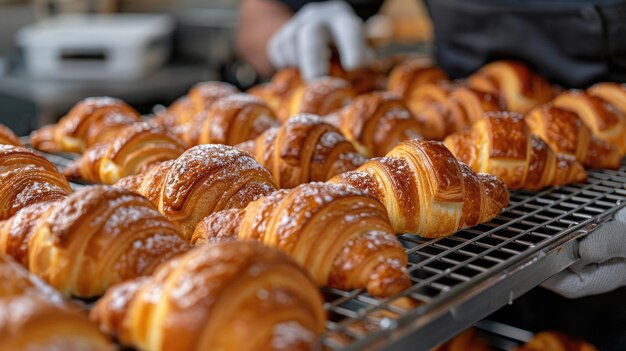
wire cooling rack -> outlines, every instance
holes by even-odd
[[[327,302],[326,307],[330,317],[323,340],[324,345],[332,350],[391,349],[428,350],[503,306],[576,261],[575,239],[588,233],[626,204],[626,161],[618,171],[590,170],[587,182],[552,188],[538,192],[512,191],[510,206],[492,221],[457,233],[451,237],[432,240],[425,240],[409,233],[399,237],[409,256],[409,270],[413,284],[411,288],[386,300],[373,299],[361,290],[347,291],[326,288]]]
[[[510,206],[490,222],[463,230],[450,237],[431,240],[426,240],[410,233],[398,236],[409,257],[408,269],[413,285],[400,294],[384,300],[372,298],[361,290],[346,291],[324,288],[328,316],[327,329],[321,340],[327,350],[429,350],[500,308],[576,261],[575,239],[587,234],[626,204],[626,158],[618,170],[589,170],[587,182],[546,189],[540,192],[516,191],[511,193]],[[70,154],[43,154],[62,171],[76,156]],[[82,186],[74,182],[73,187]]]

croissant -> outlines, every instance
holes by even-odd
[[[123,178],[117,185],[143,195],[153,203],[165,217],[179,225],[186,237],[190,237],[198,222],[211,213],[225,209],[245,207],[249,202],[276,190],[274,181],[269,171],[255,161],[253,157],[230,146],[207,144],[193,147],[181,155],[178,159],[165,162],[140,175]]]
[[[468,77],[468,83],[469,87],[486,92],[498,97],[501,109],[519,113],[525,113],[535,106],[549,102],[554,96],[554,92],[550,84],[543,78],[539,75],[533,72],[524,64],[520,62],[508,60],[490,62]]]
[[[299,86],[279,108],[276,112],[281,122],[284,122],[292,116],[302,113],[309,113],[324,116],[338,110],[348,104],[354,98],[356,94],[349,83],[343,79],[330,77],[320,77],[306,84]]]
[[[587,89],[587,91],[590,95],[598,97],[605,101],[619,110],[622,114],[626,114],[626,85],[622,84],[607,82],[602,83],[598,83]]]
[[[449,341],[431,351],[492,351],[492,349],[486,339],[485,339],[473,328],[469,328],[458,335]]]
[[[409,139],[421,137],[421,128],[407,107],[397,95],[387,92],[373,92],[373,93],[361,95],[356,98],[348,105],[335,114],[328,116],[326,120],[340,129],[345,136],[360,153],[368,157],[381,156],[389,151],[400,142]]]
[[[427,238],[449,236],[461,229],[489,221],[508,205],[509,197],[505,184],[494,177],[486,174],[476,174],[464,164],[457,161],[441,142],[409,140],[400,144],[384,157],[372,159],[356,170],[336,176],[329,182],[343,184],[365,191],[386,206],[395,233],[415,233]]]
[[[592,345],[580,339],[571,337],[563,333],[557,332],[542,332],[537,334],[528,342],[524,345],[516,349],[516,351],[597,351],[598,349]]]
[[[129,282],[113,287],[95,306],[91,313],[91,317],[105,333],[114,336],[122,343],[140,350],[164,351],[175,350],[309,350],[319,348],[318,336],[324,331],[325,314],[321,295],[309,276],[296,263],[280,252],[253,242],[223,242],[197,248],[164,264],[150,277]]]
[[[252,202],[244,209],[233,209],[215,213],[200,222],[192,236],[192,243],[198,245],[210,241],[234,237],[240,240],[253,240],[262,242],[266,245],[276,247],[288,254],[309,271],[318,284],[340,289],[366,288],[370,295],[383,297],[391,295],[411,286],[406,270],[407,255],[393,233],[384,207],[376,200],[355,189],[324,183],[306,183],[290,190],[281,190]]]
[[[336,175],[356,168],[365,162],[365,158],[356,152],[351,143],[346,140],[339,130],[324,121],[318,115],[302,114],[291,118],[280,127],[270,129],[257,138],[236,146],[241,150],[251,155],[262,165],[270,171],[280,188],[292,188],[300,184],[315,181],[325,181]]]
[[[615,93],[620,90],[613,89],[606,87],[597,87],[591,91],[595,91],[595,95],[583,91],[573,90],[568,91],[561,94],[554,99],[553,103],[556,107],[573,112],[590,128],[592,132],[598,139],[606,141],[616,147],[622,156],[626,154],[626,114],[613,105],[597,95],[599,91],[602,96],[606,97],[611,90]]]
[[[19,139],[10,129],[5,126],[1,124],[0,125],[0,144],[12,145],[17,146],[22,146],[22,145]]]
[[[435,83],[448,80],[447,74],[440,68],[431,66],[430,64],[423,61],[415,60],[410,60],[397,65],[391,71],[388,82],[387,89],[401,96],[410,106],[412,101],[417,99],[416,93],[421,86],[425,84]]]
[[[273,111],[260,98],[245,94],[234,94],[219,100],[212,104],[208,110],[200,112],[194,117],[192,128],[188,131],[186,139],[189,145],[208,144],[217,144],[234,145],[257,137],[267,129],[280,125]]]
[[[36,203],[62,199],[72,192],[67,180],[57,170],[55,166],[42,156],[22,147],[7,145],[0,145],[0,220],[7,219],[23,208]]]
[[[5,254],[14,255],[19,262],[24,263],[30,271],[64,294],[85,298],[101,295],[110,286],[116,283],[151,273],[158,264],[188,249],[188,245],[175,225],[166,220],[147,200],[126,190],[103,186],[92,186],[78,190],[65,199],[51,204],[46,208],[27,207],[0,225],[0,246]]]
[[[27,295],[16,295],[8,297],[0,297],[0,350],[49,350],[82,351],[86,350],[99,351],[112,351],[116,349],[108,339],[80,312],[52,303],[43,297]]]
[[[99,142],[105,141],[117,136],[119,130],[133,123],[140,121],[141,117],[138,112],[121,100],[107,97],[86,98],[77,104],[55,125],[48,126],[38,130],[31,135],[31,143],[33,147],[41,151],[52,152],[65,151],[82,153],[86,148]]]
[[[194,106],[195,112],[198,112],[206,110],[211,107],[212,104],[221,98],[238,93],[239,91],[236,87],[228,83],[215,81],[210,81],[206,82],[202,82],[198,83],[191,88],[188,94],[189,98]],[[183,124],[192,120],[182,120],[177,123],[179,124]]]
[[[456,85],[440,83],[436,85],[433,84],[423,85],[419,93],[421,96],[421,102],[416,102],[418,110],[415,112],[415,116],[421,126],[422,132],[427,139],[436,140],[441,140],[450,134],[468,129],[487,112],[500,110],[496,100],[491,94],[485,93],[468,87]]]
[[[49,303],[61,306],[66,306],[66,303],[62,295],[33,275],[11,257],[6,255],[0,255],[0,286],[0,301],[9,297],[22,296],[39,297],[48,301]]]
[[[281,107],[285,105],[295,91],[300,88],[305,84],[301,77],[298,69],[293,67],[288,67],[277,71],[273,76],[270,82],[251,88],[248,93],[264,100],[273,111],[279,112]],[[289,114],[291,111],[286,111],[282,114]]]
[[[329,69],[329,75],[332,77],[340,78],[349,82],[353,90],[358,94],[363,94],[372,92],[378,90],[384,90],[385,86],[385,75],[379,72],[373,67],[363,67],[348,71],[343,68],[337,55],[331,57]]]
[[[0,317],[0,350],[111,350],[115,349],[111,344],[98,330],[96,326],[90,323],[77,306],[65,301],[59,293],[34,276],[8,256],[0,255]]]
[[[507,112],[489,112],[469,130],[461,133],[454,134],[446,138],[444,143],[460,161],[468,164],[474,171],[489,173],[504,181],[510,189],[521,189],[538,190],[548,186],[555,186],[586,180],[586,172],[580,163],[570,155],[558,154],[539,137],[531,133],[523,118],[520,114]]]
[[[619,169],[621,156],[618,150],[610,144],[593,136],[591,131],[576,114],[553,106],[549,105],[543,105],[532,110],[525,116],[525,120],[532,133],[537,135],[552,148],[556,152],[574,156],[582,165],[588,168],[600,168]]]
[[[73,179],[83,179],[93,183],[113,184],[123,177],[136,174],[160,162],[176,158],[186,150],[186,145],[164,127],[152,123],[142,122],[131,125],[120,131],[120,137],[89,147],[81,157],[73,161],[64,172],[67,177]]]
[[[162,125],[166,127],[180,139],[184,140],[185,136],[188,131],[193,118],[197,112],[194,104],[191,100],[188,95],[184,95],[176,100],[166,109],[155,116],[152,120],[153,124]]]

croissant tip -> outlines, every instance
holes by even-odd
[[[412,284],[405,267],[399,260],[388,259],[378,265],[370,276],[367,286],[367,291],[371,296],[380,297],[387,297],[392,296],[404,290],[408,289]]]

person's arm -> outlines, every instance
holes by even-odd
[[[239,9],[239,22],[236,41],[236,49],[241,58],[252,66],[261,75],[267,77],[273,72],[273,67],[269,59],[267,48],[270,38],[292,17],[293,13],[290,8],[281,2],[274,0],[243,0]]]

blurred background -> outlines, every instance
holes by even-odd
[[[148,113],[159,104],[166,105],[186,92],[191,85],[201,80],[225,80],[244,89],[260,81],[254,70],[237,59],[234,50],[238,0],[0,0],[0,122],[7,125],[21,135],[25,135],[35,128],[55,121],[80,99],[90,96],[107,95],[124,99],[143,113]],[[369,20],[366,26],[369,40],[382,53],[409,51],[428,52],[431,35],[430,23],[422,3],[412,0],[387,0],[380,13]]]

